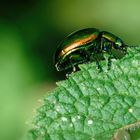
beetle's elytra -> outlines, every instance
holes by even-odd
[[[58,71],[62,71],[71,68],[75,71],[75,67],[79,64],[89,62],[95,61],[96,62],[98,67],[100,70],[102,69],[99,63],[99,61],[104,60],[104,53],[107,53],[108,55],[108,69],[110,69],[111,65],[111,60],[112,58],[119,59],[123,57],[126,53],[127,52],[127,48],[123,41],[118,37],[109,32],[103,31],[100,32],[98,29],[94,28],[87,28],[72,33],[66,37],[64,41],[59,45],[55,53],[55,66],[57,70]]]

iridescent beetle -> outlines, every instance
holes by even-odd
[[[102,68],[99,63],[101,60],[105,60],[104,53],[107,53],[108,55],[108,69],[112,68],[111,67],[111,60],[112,58],[119,59],[123,57],[127,52],[127,45],[125,45],[123,41],[118,37],[109,32],[103,31],[100,32],[98,29],[94,28],[87,28],[72,33],[68,36],[65,39],[58,47],[55,53],[55,66],[57,70],[58,71],[62,71],[71,68],[73,69],[73,72],[76,71],[76,66],[77,68],[78,64],[95,61],[97,65],[97,66],[102,72]]]

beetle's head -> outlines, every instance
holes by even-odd
[[[124,52],[122,53],[126,53],[127,49],[127,45],[125,45],[123,41],[119,38],[118,37],[114,45],[114,48],[118,50]]]
[[[120,59],[121,58],[127,53],[127,45],[125,45],[121,39],[117,38],[117,40],[115,42],[111,51],[112,51],[112,53],[115,57]]]

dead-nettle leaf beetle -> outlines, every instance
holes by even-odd
[[[108,69],[112,68],[111,67],[111,60],[112,58],[119,59],[123,57],[127,52],[127,45],[125,45],[123,41],[118,37],[109,32],[103,31],[100,32],[98,29],[94,28],[87,28],[72,33],[68,36],[65,39],[58,47],[55,53],[55,66],[57,70],[58,71],[62,71],[71,68],[73,69],[73,72],[76,71],[76,66],[77,68],[78,64],[95,61],[97,65],[97,66],[102,72],[102,67],[100,66],[99,61],[104,60],[105,60],[104,53],[107,53],[108,55]]]

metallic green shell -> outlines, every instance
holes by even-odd
[[[63,50],[67,50],[70,46],[74,45],[74,43],[78,42],[77,46],[73,46],[73,48],[69,48],[70,49],[66,52],[68,53],[73,50],[77,49],[84,45],[85,47],[88,42],[89,44],[89,41],[86,41],[86,39],[91,38],[90,41],[91,41],[95,40],[98,36],[99,34],[99,30],[94,28],[85,28],[87,29],[83,29],[72,33],[64,39],[64,40],[58,47],[55,54],[55,65],[61,62],[62,61],[64,61],[66,54],[65,55],[61,53]],[[82,41],[84,42],[82,45]]]

